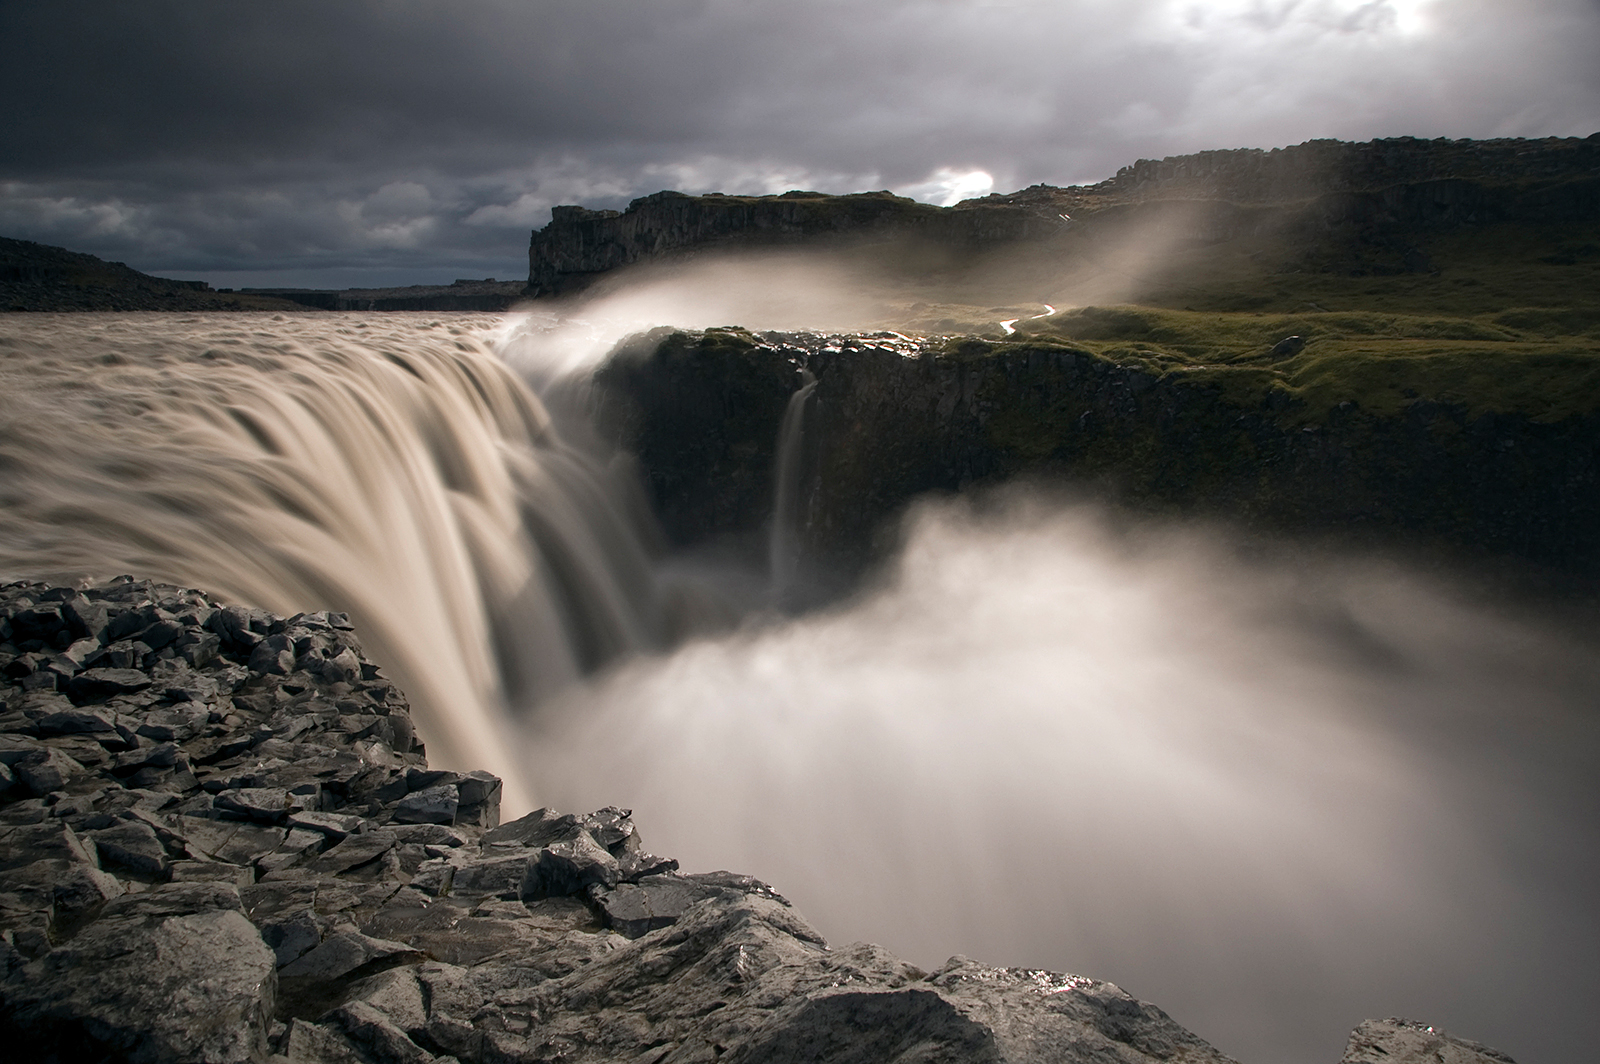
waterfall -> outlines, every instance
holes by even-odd
[[[817,387],[817,380],[808,369],[801,369],[802,385],[789,399],[780,425],[774,472],[774,507],[768,547],[770,594],[774,602],[782,604],[792,592],[798,566],[804,522],[802,518],[801,483],[803,468],[802,448],[806,408]]]
[[[502,775],[507,816],[543,800],[566,810],[625,803],[642,811],[652,845],[696,868],[734,868],[774,882],[834,942],[868,937],[929,966],[951,953],[1114,978],[1244,1059],[1328,1060],[1356,1018],[1401,1009],[1557,1060],[1594,1041],[1594,883],[1600,879],[1592,766],[1600,750],[1600,659],[1589,630],[1500,613],[1394,565],[1235,542],[1215,529],[1149,526],[1032,491],[913,507],[896,557],[852,598],[799,617],[756,609],[746,623],[658,654],[681,632],[688,596],[668,582],[635,475],[582,425],[585,374],[622,337],[659,318],[577,315],[0,315],[0,577],[78,579],[135,572],[284,613],[329,607],[351,613],[367,649],[407,691],[434,764]],[[802,487],[816,382],[804,374],[780,424],[768,558],[771,602],[793,602],[807,511]]]
[[[350,612],[369,651],[406,689],[434,764],[491,770],[505,779],[508,813],[532,807],[533,790],[508,734],[508,710],[537,704],[610,659],[658,644],[664,610],[638,519],[612,468],[564,440],[539,397],[490,349],[497,318],[389,316],[176,317],[155,315],[10,315],[0,333],[0,575],[101,579],[124,571],[193,586],[281,613],[330,607]]]

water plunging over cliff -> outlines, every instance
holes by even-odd
[[[870,936],[924,964],[954,953],[1114,977],[1245,1060],[1329,1061],[1359,1017],[1406,1011],[1547,1060],[1590,1036],[1596,866],[1592,647],[1538,624],[1497,617],[1395,567],[1297,556],[1255,559],[1206,531],[1126,529],[1095,509],[1019,494],[987,507],[956,503],[917,511],[893,567],[851,601],[796,619],[758,612],[733,631],[660,653],[682,629],[683,602],[654,553],[629,466],[586,442],[583,371],[638,321],[432,316],[182,317],[12,316],[0,323],[0,571],[20,575],[136,572],[192,584],[277,611],[342,608],[410,695],[435,762],[502,774],[510,813],[538,798],[569,809],[632,802],[656,843],[698,868],[730,867],[770,879],[837,941]],[[795,395],[779,435],[770,577],[779,594],[792,587],[807,398]]]
[[[803,511],[801,472],[806,407],[817,387],[817,380],[808,370],[801,370],[802,384],[789,399],[780,427],[774,480],[775,488],[772,522],[769,539],[769,581],[774,602],[783,602],[792,588],[800,558],[800,536]]]
[[[565,441],[536,395],[490,351],[492,318],[115,316],[10,318],[0,368],[0,573],[110,576],[125,571],[185,583],[282,613],[328,607],[350,612],[372,654],[392,670],[411,698],[432,759],[443,767],[485,768],[505,778],[510,811],[521,812],[533,802],[526,773],[509,752],[507,706],[541,701],[604,661],[659,645],[664,607],[636,517],[614,471]]]

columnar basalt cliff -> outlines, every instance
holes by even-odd
[[[1538,563],[1592,578],[1600,571],[1600,414],[1590,410],[1551,420],[1418,395],[1390,413],[1345,400],[1318,410],[1285,389],[1233,387],[1229,374],[1165,373],[1112,361],[1062,343],[913,340],[891,334],[828,337],[715,331],[643,337],[601,372],[601,417],[619,441],[635,449],[667,532],[681,543],[760,529],[772,518],[774,441],[788,396],[799,388],[804,364],[818,381],[807,417],[798,500],[799,543],[814,563],[850,572],[875,555],[875,535],[916,496],[1034,475],[1082,485],[1157,511],[1225,517],[1273,531],[1353,534],[1370,542],[1431,545]]]
[[[885,191],[836,196],[794,191],[775,196],[688,195],[665,190],[633,201],[624,212],[557,205],[547,226],[533,233],[530,249],[529,295],[548,295],[580,289],[600,274],[631,264],[704,249],[765,249],[800,246],[834,248],[875,241],[913,237],[961,246],[988,246],[1043,233],[1054,223],[1009,203],[968,211],[953,211],[924,204]]]
[[[850,1062],[888,1060],[1227,1064],[1225,1057],[1152,1006],[1103,981],[1036,970],[990,968],[958,956],[929,974],[869,944],[830,949],[781,896],[760,881],[727,872],[688,874],[644,850],[629,811],[609,807],[581,817],[543,810],[500,824],[498,780],[485,773],[429,770],[400,694],[365,657],[342,614],[280,616],[219,604],[197,592],[127,579],[88,589],[13,583],[0,595],[0,1017],[11,1052],[39,1062],[94,1060],[182,1064],[420,1064],[430,1061]],[[1352,1036],[1343,1064],[1447,1059],[1463,1064],[1508,1064],[1510,1058],[1420,1024],[1394,1020],[1365,1022]]]
[[[1220,241],[1248,232],[1299,226],[1309,233],[1392,227],[1434,229],[1502,221],[1547,222],[1600,215],[1600,137],[1426,141],[1407,137],[1356,143],[1321,140],[1281,149],[1222,150],[1137,162],[1096,185],[1061,187],[1040,184],[1011,194],[995,194],[943,209],[882,192],[837,196],[795,191],[776,196],[687,195],[669,190],[634,200],[623,212],[559,205],[530,242],[529,295],[542,296],[577,290],[607,271],[634,264],[716,248],[826,247],[911,238],[975,250],[1058,237],[1071,228],[1120,223],[1164,206],[1182,205],[1181,225],[1202,241]]]

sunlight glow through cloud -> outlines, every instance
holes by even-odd
[[[898,187],[894,192],[921,201],[943,206],[951,206],[963,200],[987,195],[993,191],[995,182],[991,174],[983,170],[960,170],[949,167],[941,167],[926,180],[915,185]]]
[[[1163,9],[1164,21],[1195,32],[1213,31],[1220,25],[1246,26],[1268,33],[1276,33],[1301,25],[1321,30],[1351,33],[1375,33],[1396,32],[1404,37],[1424,33],[1431,29],[1430,10],[1443,4],[1444,0],[1275,0],[1174,0]]]

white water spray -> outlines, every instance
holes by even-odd
[[[494,318],[417,316],[175,317],[150,314],[8,316],[0,341],[0,574],[106,577],[124,571],[191,585],[282,613],[328,607],[350,612],[371,654],[393,671],[410,698],[433,762],[447,767],[488,769],[505,778],[507,813],[530,809],[534,794],[525,767],[509,754],[507,707],[546,699],[601,662],[658,645],[663,609],[650,562],[612,473],[563,441],[537,397],[489,350]]]
[[[1495,617],[1391,566],[1305,557],[1250,563],[1231,553],[1226,538],[1195,531],[1120,531],[1095,508],[1038,501],[1020,493],[986,514],[958,504],[923,508],[886,584],[849,604],[626,664],[546,709],[529,748],[540,778],[562,808],[616,801],[648,813],[650,842],[695,867],[733,867],[776,883],[831,940],[872,939],[929,968],[956,951],[988,961],[1097,974],[1150,999],[1242,1061],[1328,1062],[1363,1016],[1411,1014],[1516,1050],[1539,1045],[1527,1022],[1557,992],[1569,1005],[1600,989],[1586,950],[1597,940],[1588,890],[1596,881],[1595,793],[1582,766],[1600,750],[1593,699],[1600,677],[1591,649],[1544,629]]]

